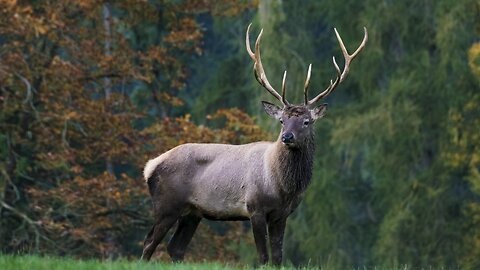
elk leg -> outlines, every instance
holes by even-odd
[[[266,242],[267,235],[266,222],[265,216],[262,214],[254,214],[251,218],[250,217],[251,221],[254,237],[255,242],[260,264],[264,265],[264,264],[268,263],[268,259],[269,259]]]
[[[152,241],[152,237],[155,227],[155,225],[154,225],[146,236],[144,240],[144,247],[151,243]]]
[[[176,221],[179,217],[176,215],[168,215],[170,216],[165,216],[157,221],[145,238],[143,251],[141,259],[149,261],[151,257],[156,248],[161,241],[164,237],[167,232]]]
[[[192,215],[188,215],[180,218],[177,228],[168,245],[167,248],[168,253],[174,262],[182,261],[187,247],[193,236],[198,225],[202,218],[197,216]]]
[[[268,230],[271,250],[272,256],[272,261],[273,265],[279,265],[282,263],[283,249],[283,242],[284,234],[286,223],[286,218],[282,218],[277,220],[269,221],[268,226]]]

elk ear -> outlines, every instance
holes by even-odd
[[[277,119],[280,118],[280,117],[282,113],[282,109],[274,104],[270,103],[271,102],[262,101],[262,104],[266,113],[271,116]]]
[[[313,120],[316,120],[321,118],[326,114],[327,108],[327,103],[323,104],[314,108],[315,109],[310,110],[311,116]]]

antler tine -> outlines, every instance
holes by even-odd
[[[282,82],[282,101],[285,105],[288,104],[288,103],[285,97],[286,91],[286,78],[287,72],[285,69]]]
[[[306,105],[310,105],[327,96],[332,92],[339,83],[340,82],[339,79],[341,76],[341,71],[337,63],[336,62],[335,57],[332,57],[333,63],[337,72],[337,75],[335,81],[330,80],[330,83],[328,87],[322,92],[313,99],[307,102]]]
[[[352,58],[356,57],[356,56],[365,46],[368,39],[368,34],[367,29],[364,25],[364,37],[361,44],[360,45],[357,49],[352,55]]]
[[[334,82],[330,81],[330,85],[322,92],[314,98],[306,103],[310,105],[327,96],[345,79],[348,74],[351,61],[352,61],[365,46],[368,39],[368,33],[366,27],[364,27],[364,37],[359,47],[356,49],[354,53],[350,55],[347,50],[339,34],[335,27],[334,29],[336,36],[342,51],[343,57],[344,55],[345,65],[342,72],[336,62],[335,57],[333,57],[333,63],[337,72],[337,76]]]
[[[306,80],[304,86],[304,104],[307,105],[308,105],[308,89],[310,81],[311,74],[311,70],[312,64],[309,64]]]
[[[350,63],[358,54],[364,47],[368,38],[368,33],[366,27],[364,27],[364,37],[361,44],[360,45],[351,56],[349,54],[336,28],[334,28],[335,33],[341,48],[343,54],[345,59],[345,67],[340,78],[340,82],[342,82],[346,77],[349,71],[349,65]]]
[[[252,24],[253,23],[250,23],[247,28],[246,35],[246,48],[249,55],[252,59],[253,60],[255,61],[255,55],[252,51],[250,45],[249,34],[250,28]]]
[[[250,47],[249,35],[249,31],[251,24],[248,25],[246,36],[246,43],[247,51],[250,56],[254,62],[254,67],[255,77],[260,84],[271,94],[277,99],[285,106],[288,106],[289,104],[285,98],[285,92],[282,96],[272,87],[267,78],[261,60],[260,46],[260,42],[263,32],[263,28],[260,32],[256,40],[255,45],[255,53],[253,53]],[[284,84],[282,85],[282,91],[284,91]]]

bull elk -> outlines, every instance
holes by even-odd
[[[168,243],[167,250],[173,261],[182,261],[186,248],[202,218],[213,220],[250,220],[258,256],[261,264],[268,264],[269,256],[267,250],[267,233],[271,249],[273,265],[281,265],[283,240],[287,217],[294,211],[301,201],[302,195],[311,181],[315,146],[313,124],[326,114],[327,104],[313,106],[319,101],[329,95],[347,76],[351,62],[365,46],[368,35],[365,27],[363,41],[353,54],[349,54],[338,32],[334,29],[345,60],[342,71],[333,56],[333,64],[337,72],[335,80],[331,80],[327,88],[312,99],[308,100],[308,90],[311,73],[311,64],[309,65],[304,88],[304,103],[299,105],[290,104],[285,97],[286,70],[283,76],[281,96],[269,83],[261,61],[260,44],[263,28],[257,38],[254,53],[250,47],[249,34],[250,24],[246,32],[246,49],[253,62],[255,78],[263,87],[281,103],[282,107],[263,101],[263,106],[266,113],[280,122],[282,128],[277,140],[273,142],[257,142],[241,145],[190,143],[178,146],[149,161],[144,168],[144,178],[147,183],[152,198],[154,213],[154,225],[145,237],[142,258],[148,260],[169,229],[178,221],[177,229]]]

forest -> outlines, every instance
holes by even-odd
[[[256,81],[245,45],[245,29],[252,22],[252,36],[263,30],[262,59],[271,84],[279,90],[284,70],[288,70],[288,99],[295,104],[303,101],[303,87],[308,66],[312,62],[310,96],[318,95],[336,74],[331,58],[343,59],[333,28],[339,31],[348,49],[353,50],[362,41],[364,25],[368,30],[369,38],[365,48],[351,65],[349,76],[326,100],[329,109],[326,116],[316,124],[316,145],[313,178],[300,205],[288,220],[285,238],[284,263],[297,266],[334,265],[339,269],[388,265],[408,265],[414,268],[480,269],[480,3],[476,0],[366,1],[206,0],[1,0],[0,5],[0,254],[28,254],[105,259],[138,259],[142,251],[143,239],[153,222],[151,199],[141,173],[146,162],[173,147],[188,142],[211,142],[237,144],[276,139],[281,126],[262,111],[261,101],[273,99]],[[249,222],[216,222],[203,220],[187,251],[186,261],[254,264],[257,255]],[[157,249],[154,260],[169,261],[164,242]]]

